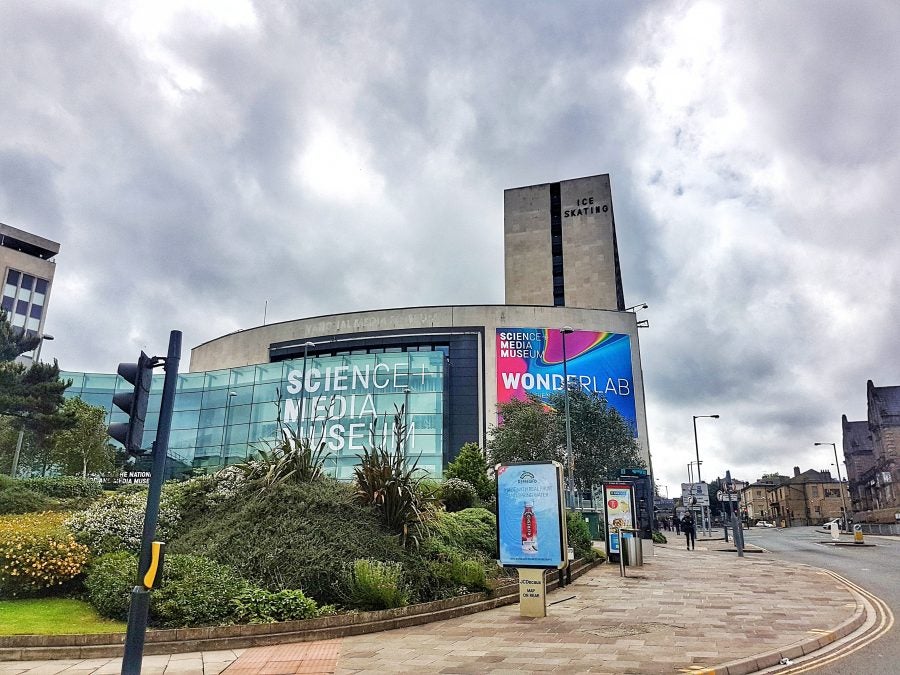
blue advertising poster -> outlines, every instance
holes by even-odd
[[[553,462],[538,463],[516,463],[499,466],[497,470],[498,514],[498,546],[501,565],[513,567],[535,567],[560,568],[565,564],[564,533],[562,527],[561,478],[558,464]]]

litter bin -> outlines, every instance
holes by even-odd
[[[625,559],[625,566],[638,567],[643,565],[643,555],[641,539],[631,533],[623,533],[623,539]]]

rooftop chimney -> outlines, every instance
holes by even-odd
[[[795,466],[793,470],[794,472],[794,477],[799,477],[801,472],[799,467]]]

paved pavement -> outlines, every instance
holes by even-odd
[[[642,568],[628,568],[628,578],[622,579],[616,565],[601,565],[571,584],[550,594],[546,619],[521,618],[516,605],[416,627],[332,640],[238,650],[145,657],[144,674],[277,675],[284,673],[358,673],[381,672],[479,673],[566,672],[641,673],[696,672],[730,662],[751,660],[755,655],[825,638],[860,611],[860,599],[835,579],[810,567],[778,561],[764,553],[748,553],[744,558],[714,549],[727,547],[724,542],[700,541],[696,552],[681,549],[681,539],[672,539],[668,546],[656,546]],[[0,664],[0,675],[119,672],[120,659],[95,659],[88,661],[10,662]]]

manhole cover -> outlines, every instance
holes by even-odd
[[[630,636],[666,630],[674,627],[668,624],[652,623],[636,623],[634,624],[618,623],[614,624],[604,625],[588,629],[579,629],[579,632],[589,633],[600,637],[611,638],[627,637]]]

